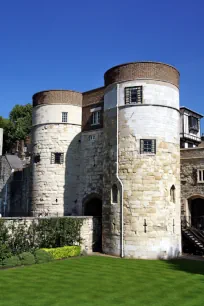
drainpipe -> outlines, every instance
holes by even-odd
[[[119,121],[119,86],[117,83],[117,107],[116,105],[117,111],[117,130],[116,134],[117,142],[117,152],[116,169],[116,175],[117,179],[119,182],[121,186],[121,228],[120,232],[121,248],[121,257],[124,257],[124,229],[123,207],[123,184],[119,176],[119,167],[118,163],[119,157]]]

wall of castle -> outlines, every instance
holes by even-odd
[[[12,170],[5,156],[0,156],[0,214],[3,216],[7,216],[10,209],[10,183],[12,179]]]
[[[12,217],[13,216],[29,216],[30,214],[31,191],[31,167],[29,166],[20,171],[17,171],[12,174],[12,176],[9,187],[10,193],[10,206],[8,214],[8,216]]]
[[[80,190],[78,198],[78,210],[79,214],[83,215],[84,211],[83,210],[83,204],[87,197],[93,194],[97,194],[102,200],[103,178],[103,132],[102,128],[97,130],[84,132],[81,135],[81,145],[80,168]]]
[[[179,96],[178,89],[174,86],[163,82],[149,81],[136,81],[126,82],[118,84],[119,122],[119,176],[122,181],[124,190],[123,196],[124,218],[124,256],[140,258],[148,258],[169,257],[177,255],[181,251],[180,226],[180,149],[179,130],[180,126],[179,113]],[[109,180],[109,195],[104,201],[109,203],[111,213],[107,224],[109,224],[109,235],[104,238],[104,248],[105,252],[118,255],[121,242],[119,236],[121,229],[121,224],[119,218],[121,210],[121,200],[116,204],[112,204],[110,195],[111,186],[114,182],[114,178]],[[143,104],[131,105],[124,105],[124,88],[131,86],[140,86],[143,85]],[[156,154],[140,154],[140,139],[156,139]],[[175,197],[175,203],[171,202],[170,195],[170,189],[174,184],[176,188]],[[104,104],[105,114],[111,112],[106,101],[107,92],[106,92]],[[104,120],[104,128],[105,126],[106,114]],[[114,103],[110,104],[113,108]],[[110,126],[108,122],[107,127]]]
[[[50,123],[51,124],[58,123],[62,122],[62,112],[67,112],[68,114],[68,123],[71,124],[76,124],[81,125],[81,107],[79,106],[73,105],[69,105],[63,104],[65,105],[40,105],[35,107],[33,113],[33,117],[32,124],[33,126]]]
[[[32,166],[32,210],[35,217],[39,214],[57,215],[61,216],[74,213],[75,209],[75,201],[77,198],[77,190],[79,182],[80,160],[80,139],[81,125],[62,124],[51,124],[49,125],[42,125],[34,127],[32,136],[33,142],[33,156],[40,154],[40,162],[35,163],[33,157]],[[64,154],[64,159],[62,164],[58,164],[52,163],[51,158],[52,152],[59,152]]]
[[[198,183],[197,176],[197,170],[202,169],[204,169],[204,148],[190,148],[186,149],[181,149],[181,215],[189,217],[190,215],[190,211],[189,206],[188,199],[195,197],[204,196],[204,184],[202,183]]]
[[[33,112],[33,118],[32,141],[33,148],[32,171],[32,213],[34,216],[45,215],[57,215],[61,216],[66,215],[76,214],[76,204],[79,182],[80,160],[80,144],[81,122],[81,106],[75,105],[69,105],[64,103],[63,105],[55,104],[45,105],[44,103],[34,107]],[[62,162],[58,164],[54,162],[54,153],[62,153]],[[68,118],[67,123],[62,123],[62,112],[68,112]],[[39,156],[39,161],[35,161],[35,156]]]

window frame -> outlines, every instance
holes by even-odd
[[[199,119],[196,117],[192,115],[191,115],[189,116],[188,117],[188,122],[189,130],[189,134],[191,131],[198,132],[199,132]],[[196,122],[196,124],[192,124],[194,123],[191,121],[195,120]]]
[[[124,100],[125,104],[126,105],[131,105],[142,104],[143,100],[143,86],[128,86],[130,87],[125,87],[124,90],[125,102]],[[135,90],[136,88],[136,101],[132,101],[131,91]]]
[[[111,188],[111,204],[116,205],[114,204],[118,204],[119,200],[119,192],[117,184],[114,183]],[[114,193],[115,191],[116,193],[116,194]]]
[[[61,119],[62,117],[62,123],[67,123],[68,121],[68,112],[63,112],[61,113],[62,115]]]
[[[51,155],[51,164],[57,164],[59,165],[64,163],[64,153],[62,152],[52,152]],[[57,161],[56,156],[60,156],[59,157]]]
[[[198,184],[203,183],[204,183],[204,169],[197,169],[197,183],[200,183]]]
[[[156,139],[140,139],[140,154],[152,155],[156,155]],[[151,151],[145,151],[145,144],[146,140],[147,142],[151,142]]]
[[[98,111],[94,111],[92,112],[91,121],[91,126],[93,126],[100,125],[101,123],[101,110],[96,110]]]

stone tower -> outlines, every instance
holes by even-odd
[[[32,161],[32,215],[36,216],[45,215],[58,215],[60,216],[72,214],[76,214],[76,201],[77,197],[80,167],[80,138],[82,110],[82,97],[81,93],[71,91],[53,90],[36,93],[33,97],[33,114],[32,137],[33,154]]]
[[[177,256],[181,250],[180,215],[180,145],[179,132],[180,124],[179,101],[179,72],[173,67],[166,64],[154,62],[135,62],[113,67],[105,73],[104,118],[104,165],[103,188],[103,249],[105,253],[137,258],[165,258]]]

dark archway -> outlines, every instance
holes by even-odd
[[[190,203],[191,219],[191,224],[195,227],[199,229],[200,229],[204,230],[204,199],[202,198],[193,198],[195,199],[191,199]]]
[[[102,252],[102,201],[100,197],[96,194],[92,194],[85,198],[85,199],[83,202],[83,211],[85,216],[93,216],[93,252]]]
[[[102,217],[102,203],[101,199],[94,197],[88,200],[84,203],[84,215],[87,216],[91,216]]]

